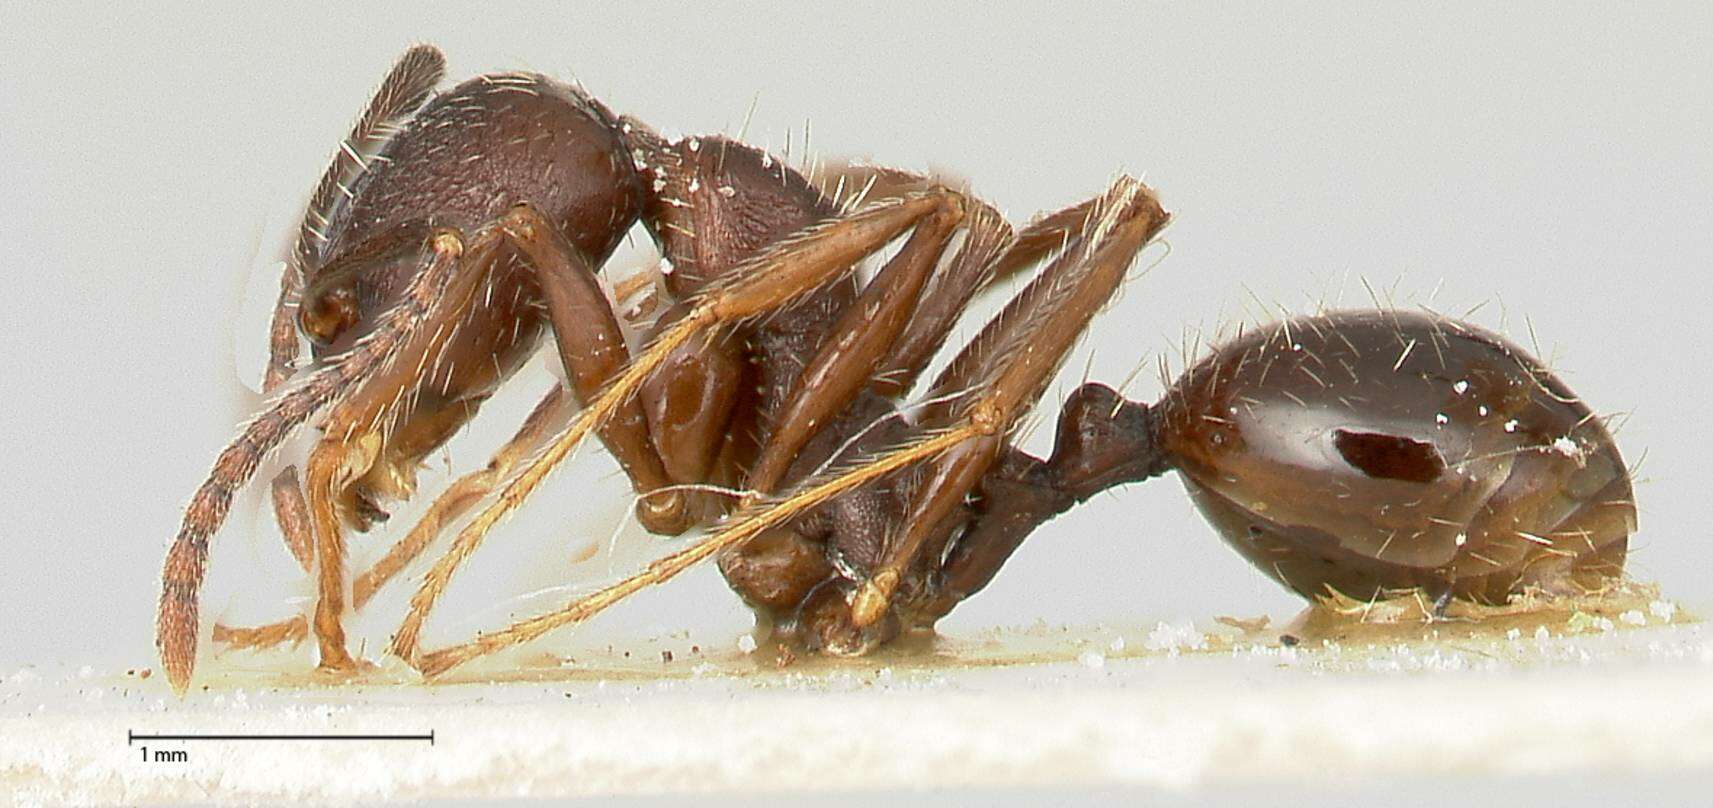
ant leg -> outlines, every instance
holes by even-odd
[[[438,232],[429,241],[430,248],[397,305],[383,314],[371,334],[300,382],[284,387],[221,453],[209,475],[193,496],[163,566],[162,590],[157,617],[157,646],[165,673],[174,691],[182,694],[188,686],[195,659],[199,590],[206,572],[209,541],[229,513],[234,493],[251,479],[263,459],[321,409],[352,396],[364,380],[391,367],[408,346],[423,338],[420,327],[438,308],[443,300],[471,294],[474,279],[463,280],[453,272],[464,246],[452,233]]]
[[[535,451],[562,427],[573,411],[574,402],[563,385],[556,382],[537,404],[515,435],[495,453],[484,468],[464,475],[443,491],[407,535],[394,544],[385,555],[353,581],[353,607],[359,609],[383,586],[419,556],[447,526],[462,517],[471,507],[484,499],[509,476],[521,461]],[[649,271],[639,272],[617,285],[614,294],[615,301],[621,304],[642,292],[655,280]],[[638,303],[638,313],[646,317],[652,298],[651,294]]]
[[[614,284],[612,297],[615,305],[622,308],[633,298],[641,297],[625,309],[623,320],[634,327],[651,316],[661,303],[655,288],[658,276],[655,269],[643,269]]]
[[[282,290],[273,315],[270,338],[270,358],[263,384],[263,393],[272,394],[289,379],[300,346],[295,318],[304,284],[301,267],[289,263],[282,280]],[[288,548],[306,573],[313,570],[314,546],[308,523],[308,515],[297,468],[294,464],[282,470],[272,481],[271,490],[275,519]]]
[[[1162,474],[1166,465],[1154,443],[1146,405],[1127,401],[1105,385],[1089,383],[1075,391],[1063,406],[1053,456],[1046,462],[1009,447],[982,481],[972,521],[946,555],[922,613],[930,622],[944,616],[958,603],[986,587],[1025,538],[1045,522],[1106,488]],[[1068,247],[1086,228],[1101,198],[1096,198],[1034,220],[997,261],[995,275],[1008,275],[1042,260],[1054,250]]]
[[[965,240],[958,253],[942,273],[935,274],[926,292],[919,294],[912,316],[902,335],[894,339],[890,354],[879,364],[870,388],[884,398],[899,398],[909,392],[921,371],[931,360],[974,297],[1004,275],[996,274],[996,261],[1010,261],[1006,276],[1029,264],[1018,262],[1011,227],[995,209],[978,199],[966,198]],[[950,184],[937,177],[927,177],[885,167],[835,163],[823,166],[816,184],[830,197],[863,199],[894,198]],[[1058,244],[1037,234],[1030,243]],[[1086,212],[1092,201],[1072,210]],[[1054,215],[1054,221],[1068,217],[1065,211]],[[1034,255],[1028,263],[1039,260],[1045,252]]]
[[[572,384],[581,399],[590,400],[625,366],[628,354],[618,321],[595,278],[594,271],[561,233],[530,206],[520,204],[499,221],[495,230],[524,257],[544,295],[558,350]],[[630,398],[614,403],[599,426],[601,437],[643,497],[638,504],[638,517],[650,530],[681,530],[685,499],[677,490],[649,495],[671,482],[650,440],[647,421],[640,404]],[[475,550],[481,536],[465,529],[427,574],[388,650],[407,661],[414,656],[422,623],[458,566]],[[528,447],[517,445],[507,467],[522,460],[525,451],[540,440],[531,433]],[[525,432],[546,432],[547,423],[532,430],[526,424]],[[500,473],[484,484],[490,487],[505,475]],[[430,532],[422,537],[423,544],[433,536]],[[439,530],[437,524],[423,530]]]
[[[983,586],[1029,531],[1076,500],[1059,489],[1038,460],[1012,449],[1000,459],[1001,440],[991,436],[973,436],[930,461],[911,498],[893,519],[904,531],[887,538],[878,563],[866,581],[847,597],[817,603],[812,639],[819,648],[844,655],[859,654],[888,637],[893,628],[881,622],[901,581],[936,536],[943,535],[970,493],[982,482],[1000,510],[984,522],[979,510],[960,557],[953,570],[974,581],[956,580],[948,593],[968,584],[971,592]],[[1018,254],[1061,242],[1067,249],[997,316],[936,383],[934,390],[952,401],[930,407],[923,422],[931,427],[946,421],[961,398],[983,391],[1001,392],[998,381],[1012,374],[1014,390],[1044,384],[1092,316],[1116,288],[1135,253],[1153,232],[1132,243],[1128,252],[1112,252],[1104,242],[1116,222],[1094,220],[1114,216],[1115,199],[1109,194],[1052,216],[1047,220],[1085,219],[1074,236],[1044,237],[1050,229],[1038,226],[1020,251],[1014,248],[1003,257],[1027,266],[1040,260],[1046,252],[1015,258]],[[1012,350],[1041,354],[1044,361],[1031,370],[1003,372],[1003,365],[1013,361]],[[1158,222],[1148,222],[1156,231],[1165,221],[1162,213]],[[1031,407],[1039,389],[1021,404]],[[1153,215],[1145,210],[1136,214],[1147,222]],[[1042,325],[1048,319],[1058,319],[1060,326]],[[1078,317],[1064,316],[1066,306]],[[1074,286],[1087,286],[1080,296]],[[861,527],[835,526],[835,531]]]
[[[528,205],[519,205],[500,220],[499,227],[508,242],[526,259],[543,293],[561,361],[574,391],[582,402],[593,401],[630,360],[620,321],[596,279],[595,270],[555,226]],[[678,532],[684,529],[685,498],[677,491],[650,493],[671,484],[666,469],[650,438],[649,425],[642,406],[634,400],[619,402],[598,429],[601,438],[643,498],[638,502],[637,515],[644,526],[654,532]]]
[[[329,432],[310,454],[306,467],[307,497],[316,544],[318,593],[313,625],[320,649],[320,668],[332,670],[353,670],[357,666],[345,648],[343,628],[345,541],[335,502],[339,494],[353,481],[365,474],[379,456],[382,440],[379,424],[354,436],[355,424],[346,419],[340,419],[348,429]],[[352,402],[367,410],[377,398],[371,390],[364,390]],[[384,413],[375,412],[377,422]],[[336,408],[332,416],[342,415]]]
[[[911,390],[920,374],[938,351],[974,296],[994,281],[994,260],[1007,251],[1013,240],[1012,228],[997,211],[981,201],[972,200],[964,241],[957,255],[943,273],[939,274],[919,304],[909,324],[875,374],[872,389],[885,398],[900,398]]]
[[[806,443],[819,429],[843,411],[868,382],[881,362],[895,349],[897,339],[910,321],[924,287],[964,216],[962,207],[948,207],[933,212],[919,222],[906,243],[862,291],[822,339],[821,346],[796,377],[774,418],[774,425],[749,476],[746,487],[759,493],[772,492]]]
[[[322,234],[341,189],[354,173],[366,168],[362,154],[373,152],[391,136],[397,121],[421,105],[444,74],[444,57],[432,46],[416,46],[404,53],[386,76],[317,183],[299,228],[298,238],[281,279],[281,290],[271,319],[269,341],[270,353],[263,383],[263,394],[273,394],[291,377],[301,347],[296,317],[304,289],[306,268],[313,263],[325,238]],[[272,497],[276,519],[289,549],[307,573],[313,566],[313,539],[309,530],[307,509],[295,465],[284,469],[272,482]]]
[[[1009,446],[982,481],[974,503],[971,521],[952,546],[938,572],[930,582],[930,592],[924,604],[917,608],[917,622],[928,625],[947,614],[958,603],[984,588],[1027,536],[1041,524],[1069,508],[1073,501],[1055,488],[1043,461]]]
[[[642,383],[678,348],[699,335],[782,308],[839,275],[935,211],[961,204],[961,196],[941,189],[878,203],[848,216],[827,221],[778,242],[732,270],[694,299],[688,313],[665,329],[588,404],[575,420],[500,493],[498,500],[482,511],[462,530],[449,551],[424,579],[391,650],[407,660],[412,658],[421,624],[462,560],[470,555],[495,523],[519,505],[594,427],[608,423],[629,402]]]
[[[823,382],[799,384],[793,394],[809,401],[788,399],[781,418],[748,477],[747,488],[760,493],[771,492],[790,471],[808,438],[831,422],[865,418],[849,409],[863,382],[881,399],[896,399],[908,391],[987,276],[991,263],[1011,240],[1011,229],[1000,214],[978,199],[968,198],[963,245],[941,271],[934,273],[925,293],[923,277],[896,278],[914,262],[923,274],[937,263],[949,241],[949,230],[941,237],[924,222],[888,266],[878,273],[827,336],[820,352],[797,378],[811,381],[830,359],[851,358],[859,339],[869,344],[864,365],[847,372],[843,388],[831,388]],[[766,602],[769,609],[795,609],[802,597],[791,597],[792,587],[780,588],[780,581],[817,582],[833,574],[816,542],[805,540],[789,525],[722,556],[719,564],[729,583],[751,602]],[[911,300],[908,325],[895,321],[886,331],[872,324],[885,319],[884,307],[900,299]],[[884,169],[868,170],[897,183],[912,176]],[[845,335],[851,321],[859,322],[862,334]],[[910,258],[919,245],[933,248],[928,254]],[[796,428],[787,424],[790,417],[796,418]],[[795,570],[784,574],[782,564]]]
[[[1100,197],[1040,218],[1016,236],[997,212],[982,204],[971,214],[971,224],[961,255],[944,275],[937,279],[895,351],[875,380],[874,389],[878,395],[895,398],[905,395],[913,386],[917,377],[940,348],[973,297],[997,283],[1037,263],[1056,250],[1064,249],[1072,236],[1083,230]]]
[[[930,397],[943,399],[926,407],[921,423],[930,430],[942,423],[986,426],[972,432],[968,441],[933,461],[902,516],[903,531],[889,543],[876,566],[851,599],[851,621],[858,630],[875,624],[886,612],[895,591],[931,539],[997,461],[1004,436],[1019,415],[1033,406],[1089,322],[1119,288],[1135,255],[1169,220],[1149,190],[1133,179],[1122,178],[1092,206],[1084,225],[1055,259],[995,316],[935,381]]]
[[[579,623],[644,588],[664,582],[704,560],[796,518],[836,496],[929,459],[939,458],[956,479],[973,457],[995,452],[1002,435],[1043,389],[1082,327],[1116,290],[1136,253],[1169,219],[1145,185],[1122,177],[1104,198],[1078,250],[1064,256],[1014,300],[965,352],[979,354],[963,363],[964,372],[984,382],[959,400],[954,417],[919,441],[876,458],[855,469],[807,482],[780,500],[748,503],[718,530],[696,543],[655,560],[639,573],[576,600],[557,611],[518,622],[465,644],[422,655],[418,667],[431,678],[475,658],[536,638],[559,627]],[[941,486],[926,507],[914,507],[916,514],[961,504],[963,492],[950,497],[951,487]],[[857,593],[857,605],[878,600],[883,610],[892,591],[877,592],[872,577]],[[941,377],[942,383],[963,384],[955,374]]]
[[[308,509],[296,466],[289,466],[274,478],[270,487],[276,522],[288,548],[306,573],[314,573],[314,537],[310,526]],[[300,615],[279,623],[255,627],[232,627],[219,623],[214,625],[214,640],[227,646],[229,650],[265,647],[290,640],[294,645],[302,640],[308,624]],[[292,623],[299,625],[296,629],[285,628]]]
[[[318,181],[299,227],[299,234],[281,279],[281,288],[270,323],[269,359],[263,382],[263,394],[274,394],[291,376],[301,347],[296,318],[305,287],[306,268],[315,263],[325,238],[321,231],[327,226],[332,209],[355,174],[367,168],[364,155],[374,153],[396,130],[396,123],[424,103],[444,74],[444,58],[436,48],[424,45],[411,48],[395,62]],[[275,517],[289,550],[307,573],[313,570],[314,540],[308,523],[308,512],[296,466],[289,466],[276,476],[271,486]],[[274,636],[278,633],[263,633],[256,636]],[[237,633],[251,629],[229,629]]]
[[[318,292],[381,264],[409,259],[420,254],[430,231],[425,221],[406,221],[332,258],[318,269],[309,305],[314,306],[321,301]],[[313,574],[316,542],[312,518],[296,465],[284,469],[272,482],[271,493],[275,518],[287,545],[306,573]],[[344,318],[348,313],[337,306],[307,311],[306,322],[315,322],[330,333],[335,333],[350,325]],[[278,636],[278,632],[221,626],[215,627],[230,632],[261,632],[258,636]],[[305,314],[299,301],[294,301],[293,311]],[[282,384],[284,379],[272,378],[263,384]],[[274,345],[272,358],[279,359],[279,345]]]
[[[485,287],[504,241],[499,229],[487,229],[477,235],[466,248],[463,238],[451,230],[439,230],[430,240],[426,259],[431,267],[425,274],[447,274],[446,289],[410,331],[410,336],[388,363],[363,379],[353,394],[332,409],[321,426],[324,438],[311,453],[305,468],[305,486],[316,544],[318,594],[312,626],[318,641],[322,669],[351,670],[356,665],[346,650],[341,622],[344,606],[344,537],[334,498],[375,463],[384,443],[383,436],[393,431],[400,404],[420,386],[422,369],[449,346],[480,290]]]
[[[386,583],[419,555],[439,534],[446,525],[458,519],[506,478],[520,461],[536,449],[562,425],[572,411],[572,401],[563,385],[555,383],[528,416],[520,429],[490,460],[483,469],[464,475],[440,494],[407,535],[396,543],[372,567],[356,578],[353,584],[353,608],[360,608]]]
[[[1087,383],[1071,394],[1062,407],[1052,456],[1045,462],[1012,447],[1007,449],[980,485],[972,519],[941,565],[921,614],[929,623],[945,615],[958,603],[985,588],[1024,539],[1043,523],[1110,487],[1146,479],[1164,473],[1168,465],[1154,438],[1154,428],[1147,405],[1125,400],[1116,391],[1097,383]]]
[[[278,622],[255,627],[241,628],[229,627],[218,623],[213,627],[213,642],[224,644],[228,650],[258,649],[288,643],[295,647],[308,636],[308,620],[302,614]]]
[[[1097,197],[1049,214],[1037,216],[1022,230],[1006,252],[999,258],[994,267],[995,279],[1003,279],[1038,263],[1054,253],[1068,248],[1071,240],[1085,231],[1101,200]]]
[[[622,336],[590,269],[564,240],[532,209],[521,205],[480,236],[465,261],[465,274],[484,276],[502,244],[517,248],[526,256],[546,299],[562,356],[576,388],[593,392],[625,359]],[[330,415],[323,431],[329,436],[309,457],[310,509],[320,557],[318,599],[314,626],[320,643],[324,668],[349,668],[353,663],[345,653],[339,620],[342,609],[343,541],[332,495],[372,467],[382,446],[381,434],[391,432],[395,443],[403,439],[391,422],[394,405],[421,380],[406,372],[367,382],[363,391]],[[602,433],[641,488],[650,489],[665,482],[657,459],[647,451],[647,429],[639,413],[620,413]],[[456,487],[380,565],[353,596],[365,599],[425,544],[448,512],[464,510],[472,502]],[[441,307],[435,338],[415,352],[417,370],[448,341],[462,318],[463,300]],[[549,396],[508,456],[499,459],[505,465],[515,462],[560,407],[556,396]],[[445,436],[434,433],[423,445],[436,445]],[[398,637],[411,637],[414,629],[408,624]]]
[[[271,483],[271,495],[276,523],[280,529],[289,550],[306,572],[313,571],[314,549],[313,537],[310,530],[308,511],[296,465],[285,468]]]

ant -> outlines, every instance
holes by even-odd
[[[289,547],[319,589],[312,620],[216,631],[216,638],[242,647],[316,635],[322,669],[354,671],[342,628],[347,596],[344,530],[367,530],[415,492],[415,473],[550,336],[566,374],[487,465],[453,483],[406,536],[348,587],[358,608],[451,525],[485,502],[424,577],[388,650],[430,676],[588,616],[711,557],[740,596],[788,639],[811,651],[855,656],[934,622],[986,585],[1036,526],[1104,489],[1178,470],[1196,502],[1234,548],[1279,582],[1308,597],[1420,587],[1437,599],[1499,600],[1523,586],[1588,587],[1620,573],[1635,514],[1627,475],[1605,426],[1535,360],[1496,336],[1438,316],[1373,310],[1298,318],[1224,343],[1150,407],[1088,382],[1064,402],[1052,455],[1035,459],[1008,442],[1082,333],[1121,285],[1134,258],[1170,221],[1151,188],[1122,175],[1104,193],[1015,230],[987,202],[930,178],[884,168],[845,166],[820,187],[762,150],[719,136],[669,140],[571,86],[534,73],[484,74],[437,95],[445,60],[434,47],[417,46],[397,61],[313,192],[272,320],[266,406],[222,453],[190,504],[165,564],[156,639],[169,683],[182,694],[192,677],[209,540],[266,456],[315,417],[320,441],[271,482],[275,511]],[[655,534],[709,526],[709,535],[616,584],[463,645],[426,652],[417,647],[421,626],[461,562],[590,432],[598,435],[633,483],[638,520]],[[638,220],[664,255],[660,312],[637,354],[595,273]],[[1039,264],[1035,277],[924,387],[918,379],[976,293]],[[864,286],[852,268],[898,240],[903,244]],[[311,345],[308,366],[296,373],[301,334]]]

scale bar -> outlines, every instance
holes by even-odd
[[[141,734],[127,730],[127,745],[140,741],[426,741],[432,746],[436,740],[434,731],[418,734],[230,734],[208,733],[156,734]]]

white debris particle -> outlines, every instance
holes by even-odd
[[[1520,629],[1516,628],[1512,628],[1507,631],[1506,636],[1507,640],[1515,642],[1520,639],[1521,635]]]
[[[1510,419],[1503,426],[1504,431],[1508,433],[1515,433],[1520,423],[1515,419]]]
[[[749,634],[744,634],[737,639],[737,646],[740,652],[746,654],[753,653],[757,648],[757,642],[753,636]]]
[[[1469,387],[1469,382],[1466,380],[1460,380],[1453,384],[1453,389],[1456,394],[1461,395],[1467,391]]]
[[[675,270],[675,267],[669,259],[662,258],[659,264],[659,271],[664,276],[671,276]]]
[[[1119,636],[1112,640],[1108,647],[1110,652],[1117,654],[1123,652],[1126,647],[1126,642],[1124,636]]]
[[[699,191],[700,186],[699,179],[693,178],[689,184],[688,189],[691,193],[695,193]]]
[[[1654,600],[1649,605],[1649,612],[1657,618],[1663,621],[1668,621],[1672,620],[1675,614],[1676,608],[1675,604],[1669,601],[1661,600]]]
[[[1536,628],[1534,635],[1534,639],[1539,643],[1545,643],[1551,639],[1551,635],[1548,629],[1544,625]]]
[[[1646,617],[1638,610],[1628,610],[1619,615],[1619,620],[1627,625],[1638,626],[1646,625]]]
[[[1160,621],[1147,637],[1144,644],[1147,649],[1154,651],[1165,651],[1174,655],[1184,649],[1199,650],[1206,648],[1206,637],[1194,628],[1193,624],[1186,622],[1181,625],[1173,625]]]
[[[1444,413],[1435,413],[1435,422],[1437,425],[1444,426],[1450,422],[1450,418]]]
[[[1431,670],[1457,671],[1465,669],[1467,665],[1467,661],[1464,655],[1455,652],[1443,653],[1435,647],[1428,655],[1419,658],[1421,668]]]
[[[698,138],[691,138],[688,143],[689,151],[695,152],[699,151],[700,146],[700,142]]]
[[[1078,662],[1085,667],[1095,670],[1103,669],[1105,664],[1105,655],[1098,651],[1085,651],[1078,655]]]

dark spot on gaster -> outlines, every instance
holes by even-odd
[[[1346,462],[1370,477],[1424,483],[1432,482],[1444,472],[1446,464],[1432,444],[1399,436],[1376,433],[1336,430],[1334,444]]]

